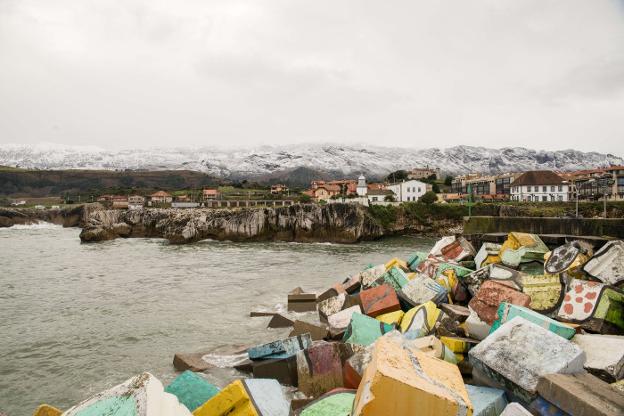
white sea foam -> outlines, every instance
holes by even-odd
[[[55,229],[62,228],[62,225],[55,224],[42,221],[30,224],[16,224],[10,227],[0,228],[0,230],[29,230],[50,229]]]

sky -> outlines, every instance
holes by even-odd
[[[0,144],[58,143],[68,145],[89,145],[112,149],[154,146],[255,146],[260,144],[335,143],[369,144],[418,148],[469,145],[492,147],[520,146],[549,150],[570,148],[624,155],[624,2],[615,0],[397,0],[389,3],[376,0],[177,0],[0,0]]]

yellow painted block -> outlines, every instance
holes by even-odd
[[[429,301],[411,309],[404,314],[400,324],[400,329],[402,333],[414,331],[420,332],[422,336],[428,335],[433,328],[439,317],[441,312],[433,302]]]
[[[408,271],[409,269],[408,265],[407,265],[406,261],[400,259],[395,257],[385,264],[386,271],[391,269],[391,268],[395,266],[403,270],[404,271]]]
[[[220,391],[217,395],[213,397],[193,412],[193,416],[259,416],[241,380],[236,380]]]
[[[388,324],[392,324],[399,325],[404,315],[404,311],[398,310],[400,311],[391,312],[377,316],[376,319],[380,321]]]
[[[33,414],[33,416],[60,416],[63,412],[57,408],[54,407],[46,404],[42,404],[37,408]]]
[[[537,311],[544,311],[556,307],[561,296],[562,286],[558,275],[553,275],[546,274],[542,275],[524,275],[521,282],[522,286],[522,292],[531,297],[530,308]]]
[[[440,338],[441,342],[447,346],[452,352],[457,353],[467,353],[470,348],[470,344],[463,340],[458,338],[442,336]]]
[[[374,344],[371,360],[364,372],[356,394],[352,412],[352,416],[411,416],[416,414],[420,416],[455,415],[472,416],[473,409],[461,375],[457,366],[430,356],[407,343],[403,343],[400,338],[382,337]]]
[[[465,360],[465,355],[460,353],[455,353],[455,357],[458,364]]]
[[[419,273],[414,272],[410,272],[412,273],[407,273],[406,275],[409,281],[410,280],[411,280],[415,278],[418,274]]]

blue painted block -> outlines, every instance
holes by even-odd
[[[293,355],[298,351],[307,349],[308,347],[312,345],[312,340],[309,333],[305,333],[297,336],[275,341],[248,349],[249,359],[254,360],[279,357],[280,358],[286,358]]]
[[[493,388],[479,386],[475,386],[466,384],[466,388],[469,398],[473,405],[473,416],[497,416],[501,414],[507,405],[507,402],[504,390]]]
[[[570,414],[562,410],[553,404],[543,398],[538,396],[539,397],[530,404],[529,409],[532,413],[541,416],[570,416]]]
[[[192,412],[218,393],[219,389],[195,373],[187,370],[181,374],[166,387],[165,391],[176,396],[180,402],[184,405]]]

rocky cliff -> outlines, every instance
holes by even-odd
[[[164,238],[175,244],[193,242],[205,239],[244,241],[277,240],[284,241],[309,242],[321,241],[326,242],[349,243],[378,238],[384,235],[384,229],[365,207],[355,204],[331,204],[323,206],[311,204],[275,208],[231,210],[227,209],[157,209],[135,210],[93,210],[89,215],[80,236],[81,240],[85,242],[108,240],[120,237],[157,237]]]
[[[24,225],[36,223],[40,221],[48,222],[68,227],[81,227],[86,224],[86,220],[92,212],[103,209],[100,204],[84,204],[68,208],[39,210],[30,208],[10,208],[0,207],[0,227],[10,227],[14,225]]]

